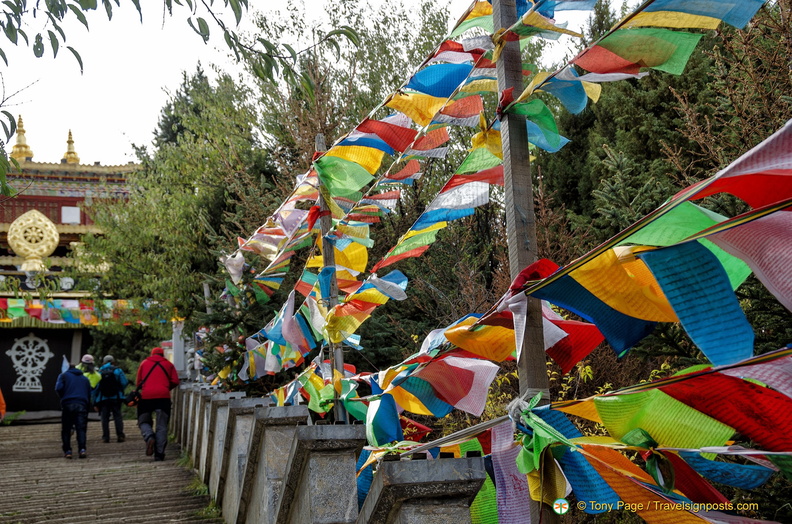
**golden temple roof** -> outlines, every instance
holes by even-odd
[[[62,161],[64,161],[68,164],[79,164],[80,160],[74,148],[74,141],[72,136],[72,132],[73,131],[69,130],[67,142],[67,151],[64,155]]]
[[[16,143],[13,147],[10,156],[19,162],[23,162],[33,157],[33,153],[26,141],[26,137],[22,117],[19,115],[17,126],[17,134]]]

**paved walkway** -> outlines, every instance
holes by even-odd
[[[78,459],[76,455],[71,461],[62,457],[60,438],[60,424],[43,424],[12,426],[0,426],[0,523],[59,523],[80,524],[94,522],[152,523],[179,522],[207,523],[223,521],[202,519],[197,513],[209,505],[209,497],[192,495],[186,489],[195,478],[193,473],[175,463],[179,455],[178,445],[169,444],[164,462],[154,462],[152,457],[145,457],[145,447],[134,421],[125,421],[127,441],[123,443],[112,442],[107,444],[101,442],[101,428],[99,422],[88,422],[87,459]]]

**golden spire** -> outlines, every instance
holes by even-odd
[[[17,128],[17,134],[16,143],[13,147],[10,156],[20,162],[24,162],[28,159],[32,159],[33,153],[26,141],[25,131],[21,114],[18,119]]]
[[[74,148],[74,141],[72,136],[72,132],[73,131],[69,130],[67,142],[67,151],[64,156],[62,160],[69,164],[79,164],[80,160]]]

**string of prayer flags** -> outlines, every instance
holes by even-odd
[[[108,319],[119,318],[126,312],[132,312],[135,307],[131,301],[125,300],[105,300],[101,301],[68,299],[33,300],[9,298],[0,298],[0,323],[16,323],[29,326],[28,322],[34,323],[38,321],[54,326],[68,324],[97,325]],[[141,307],[146,308],[145,303]]]
[[[435,240],[439,230],[446,227],[447,222],[472,215],[476,208],[489,202],[489,184],[494,183],[502,184],[502,160],[484,148],[473,149],[457,170],[457,174],[453,176],[410,229],[399,241],[371,270],[375,271],[403,259],[422,255]],[[412,168],[417,169],[417,162]]]
[[[642,260],[652,256],[645,247],[613,248],[619,244],[634,243],[661,246],[683,241],[696,235],[699,243],[715,255],[719,262],[712,261],[712,272],[720,265],[727,275],[730,289],[736,288],[747,276],[746,262],[759,269],[758,255],[764,253],[762,267],[771,268],[774,276],[762,276],[781,300],[788,300],[789,292],[783,286],[790,278],[785,275],[788,264],[773,264],[770,252],[783,262],[786,250],[782,247],[779,251],[762,249],[761,245],[784,245],[785,227],[775,227],[765,240],[761,234],[752,236],[754,254],[740,252],[733,248],[731,254],[717,246],[713,239],[741,235],[740,228],[764,227],[758,221],[766,216],[766,224],[779,220],[783,222],[788,205],[783,202],[751,212],[731,220],[693,206],[685,200],[730,187],[749,187],[748,180],[764,187],[764,194],[773,194],[778,187],[783,198],[785,174],[792,173],[792,156],[785,147],[792,143],[790,126],[788,125],[711,179],[690,187],[674,199],[587,255],[552,275],[546,273],[544,281],[529,286],[528,293],[570,310],[595,323],[617,353],[621,354],[651,331],[655,321],[675,321],[676,315],[660,284]],[[760,191],[753,191],[751,201],[761,202]],[[744,255],[745,261],[737,260],[734,255]],[[769,189],[770,181],[779,182]],[[729,294],[724,286],[721,292]],[[700,234],[696,230],[708,230]]]

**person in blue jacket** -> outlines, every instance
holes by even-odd
[[[98,371],[102,377],[93,390],[93,402],[100,414],[102,431],[102,440],[105,444],[110,442],[109,418],[112,414],[118,443],[124,442],[125,438],[123,421],[121,409],[122,403],[125,396],[125,390],[129,382],[123,370],[113,364],[115,358],[111,355],[106,355],[103,359],[103,364]]]
[[[78,368],[72,366],[58,376],[55,389],[61,400],[62,414],[62,447],[65,458],[72,459],[71,436],[71,428],[75,428],[80,459],[87,457],[86,446],[86,440],[88,416],[92,388],[90,382]]]

